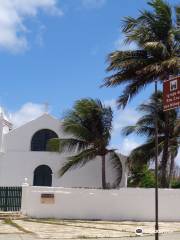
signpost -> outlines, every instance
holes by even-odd
[[[164,81],[163,86],[163,99],[164,111],[166,111],[180,107],[180,76],[176,76],[178,77],[171,78],[168,80]]]
[[[155,120],[155,240],[159,240],[159,221],[158,212],[159,214],[158,205],[159,207],[158,200],[158,157],[159,153],[158,146],[158,117],[157,104],[157,100],[156,98],[156,103]],[[155,94],[157,98],[158,89],[157,86],[157,78],[155,81]]]
[[[175,76],[177,77],[170,78],[170,79],[163,82],[163,110],[166,111],[180,107],[180,76]],[[155,191],[155,240],[158,240],[159,238],[159,230],[158,203],[158,153],[158,113],[156,109],[155,120],[155,130],[156,128],[155,135],[155,153],[156,151],[155,158],[155,180],[156,184]],[[157,97],[157,80],[155,80],[155,94]]]

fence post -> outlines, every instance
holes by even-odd
[[[8,187],[5,187],[5,200],[4,211],[8,211]]]
[[[27,203],[28,199],[28,195],[29,187],[28,180],[26,177],[25,180],[23,184],[22,185],[22,191],[21,206],[21,212],[23,215],[27,215],[27,211],[28,201]]]

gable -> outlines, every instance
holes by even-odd
[[[54,118],[48,114],[44,114],[38,118],[27,123],[11,131],[5,135],[4,140],[4,147],[5,151],[30,151],[31,147],[31,140],[34,134],[38,131],[44,129],[48,129],[56,133],[59,138],[61,134],[62,136],[61,129],[61,124],[59,120]]]

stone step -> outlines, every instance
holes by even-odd
[[[14,219],[23,219],[27,217],[25,216],[24,216],[19,212],[0,212],[0,219],[9,219],[7,218]]]

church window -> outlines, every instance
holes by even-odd
[[[54,131],[47,129],[43,129],[38,131],[33,135],[31,142],[31,151],[47,151],[47,144],[49,140],[54,138],[58,138],[58,136]]]

